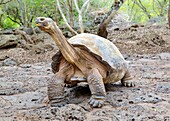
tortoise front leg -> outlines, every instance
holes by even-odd
[[[61,58],[60,64],[59,71],[52,76],[52,77],[48,82],[48,95],[51,106],[56,107],[60,107],[64,105],[68,102],[66,99],[64,92],[65,81],[70,79],[74,72],[74,70],[73,66],[69,63],[63,58],[62,60]],[[55,68],[55,65],[53,65],[53,68]]]
[[[65,82],[64,84],[65,78],[65,76],[59,72],[57,73],[53,76],[52,77],[52,78],[48,80],[48,92],[49,104],[53,107],[60,107],[66,104],[67,103],[64,95],[64,90]]]
[[[104,103],[105,99],[106,93],[104,85],[102,76],[101,75],[97,69],[92,69],[89,74],[87,79],[89,86],[89,87],[91,91],[92,96],[91,97],[89,101],[89,104],[93,107],[102,107]]]

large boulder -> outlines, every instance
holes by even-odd
[[[0,49],[8,48],[15,47],[17,46],[19,42],[17,36],[12,34],[7,34],[9,35],[3,34],[5,35],[0,35]]]

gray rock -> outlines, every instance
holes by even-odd
[[[0,31],[0,34],[14,34],[13,30],[11,29],[8,30]]]
[[[21,93],[16,95],[2,96],[1,97],[13,107],[13,109],[25,109],[36,108],[41,107],[45,105],[45,103],[43,102],[46,96],[46,89],[44,86],[43,88],[39,88],[39,89],[33,92],[29,92]]]
[[[17,63],[14,59],[10,58],[8,58],[4,60],[2,64],[4,66],[16,66],[17,64]]]
[[[34,33],[32,28],[27,28],[23,30],[29,35],[33,35]],[[35,33],[40,33],[42,31],[37,27],[34,28]]]
[[[52,114],[56,116],[55,117],[62,121],[62,120],[65,121],[70,121],[68,120],[73,121],[77,121],[75,120],[80,121],[84,121],[86,118],[86,114],[85,116],[86,111],[81,107],[74,104],[69,104],[65,106],[60,108],[52,108],[51,111]]]
[[[170,53],[162,53],[158,55],[160,58],[160,59],[165,60],[166,60],[170,59]]]
[[[168,82],[158,82],[156,86],[156,91],[160,93],[162,93],[169,94],[170,92],[170,83]]]
[[[18,44],[18,40],[17,36],[10,34],[12,35],[0,35],[0,49],[7,48],[16,47]]]

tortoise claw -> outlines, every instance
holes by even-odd
[[[122,81],[122,84],[127,87],[134,87],[135,85],[135,84],[134,80],[129,80],[125,81]]]
[[[92,96],[89,101],[88,101],[91,106],[91,107],[95,108],[99,108],[103,106],[104,105],[105,97],[103,96],[94,96],[96,97]]]

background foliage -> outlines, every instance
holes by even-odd
[[[12,28],[16,28],[20,26],[28,27],[33,26],[35,25],[34,20],[37,16],[44,16],[53,18],[57,22],[61,24],[65,24],[59,12],[56,8],[56,1],[54,0],[4,0],[0,0],[0,29],[5,28],[3,29]],[[158,21],[164,23],[167,15],[168,0],[126,0],[125,4],[123,5],[119,11],[119,12],[124,14],[126,20],[136,22],[142,22],[144,23],[148,21]],[[84,21],[90,21],[95,18],[93,17],[95,16],[90,16],[89,12],[90,13],[94,11],[102,11],[107,12],[110,8],[114,1],[112,0],[91,0],[90,5],[88,5],[88,7],[84,12]],[[61,6],[61,7],[67,18],[69,23],[73,26],[75,26],[78,18],[78,13],[75,8],[73,1],[74,0],[60,0]],[[79,7],[80,5],[81,7],[85,0],[78,0]],[[67,13],[70,12],[71,9],[72,13]]]

